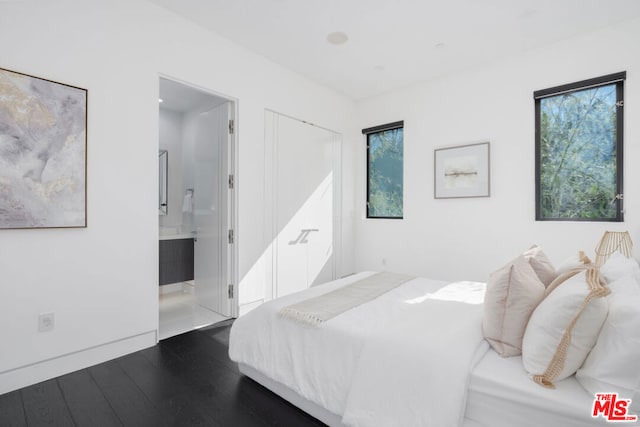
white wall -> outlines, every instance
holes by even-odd
[[[239,207],[239,289],[241,302],[246,294],[260,292],[264,284],[263,238],[264,110],[268,108],[308,120],[344,134],[345,158],[352,159],[354,104],[341,95],[317,85],[147,2],[127,0],[63,0],[43,2],[0,2],[0,48],[3,67],[88,89],[88,225],[87,229],[0,230],[0,393],[154,344],[158,321],[158,217],[157,212],[158,78],[161,73],[234,98],[238,101]],[[37,316],[44,312],[55,312],[55,331],[37,333]],[[350,226],[345,222],[345,273],[351,271]],[[345,182],[345,206],[352,207],[353,187]],[[344,209],[346,218],[353,215],[353,208]]]
[[[591,254],[604,230],[630,230],[635,241],[640,245],[640,170],[634,166],[640,158],[640,124],[638,120],[640,97],[640,59],[636,45],[640,37],[640,22],[636,21],[603,30],[535,51],[364,101],[358,103],[358,125],[363,128],[400,120],[405,120],[404,221],[365,219],[365,145],[363,136],[359,145],[356,239],[356,269],[388,269],[439,278],[486,281],[490,272],[498,268],[534,243],[540,244],[556,264],[582,248]],[[625,70],[628,72],[625,88],[625,223],[535,222],[534,144],[534,112],[533,91]],[[486,140],[491,142],[491,198],[433,200],[433,149]]]

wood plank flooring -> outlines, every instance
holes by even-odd
[[[137,426],[231,426],[323,426],[323,424],[240,373],[236,364],[228,358],[228,343],[231,320],[162,341],[156,346],[133,354],[15,391],[0,396],[0,426]]]

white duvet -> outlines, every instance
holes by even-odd
[[[344,424],[356,426],[401,426],[418,425],[443,427],[460,425],[463,415],[469,373],[473,365],[488,348],[482,336],[481,323],[484,284],[465,282],[451,284],[423,278],[416,278],[369,302],[346,312],[317,327],[303,325],[277,316],[277,312],[283,307],[324,293],[372,274],[366,272],[268,302],[235,321],[232,327],[229,352],[232,360],[249,366],[292,389],[305,398],[343,417]]]

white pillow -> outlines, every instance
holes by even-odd
[[[563,261],[558,267],[556,271],[558,276],[572,270],[579,268],[584,268],[591,264],[591,260],[587,257],[583,251],[579,251],[576,255],[570,257]]]
[[[609,303],[609,314],[604,323],[596,344],[580,369],[576,372],[576,378],[590,394],[605,392],[619,392],[621,398],[632,399],[631,412],[640,414],[640,287],[631,276],[625,276],[610,284],[611,294],[607,299]]]
[[[635,259],[629,258],[618,252],[614,252],[609,258],[600,270],[607,283],[612,283],[625,276],[630,276],[640,283],[640,267]]]
[[[526,327],[532,312],[544,297],[545,287],[524,255],[521,255],[502,268],[494,272],[490,276],[485,293],[483,319],[483,334],[492,347],[503,357],[515,356],[521,354],[522,340]]]
[[[609,292],[599,279],[598,270],[590,269],[573,276],[553,289],[537,307],[531,316],[524,335],[522,349],[524,367],[536,382],[547,387],[553,387],[554,381],[563,379],[575,373],[581,366],[595,344],[601,327],[607,315],[608,305],[603,297]]]

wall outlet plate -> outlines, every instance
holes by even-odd
[[[39,315],[38,322],[38,331],[41,332],[52,331],[54,327],[54,313],[50,312],[52,313],[44,313]]]

